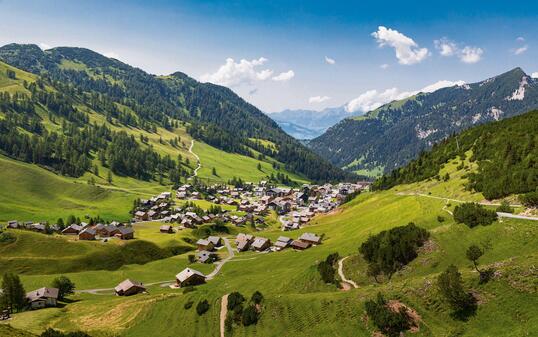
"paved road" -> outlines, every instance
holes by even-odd
[[[192,176],[187,179],[192,179],[192,178],[197,176],[198,172],[198,170],[202,167],[200,159],[198,155],[192,151],[194,144],[194,140],[191,140],[191,144],[188,151],[197,159],[197,167],[194,169],[193,174]]]
[[[215,268],[211,273],[206,276],[206,280],[210,280],[214,278],[220,271],[224,264],[230,261],[234,256],[235,255],[233,250],[227,238],[223,238],[224,242],[229,254],[229,256],[222,260],[216,263],[216,267]]]
[[[222,298],[221,302],[220,319],[220,335],[221,337],[225,337],[225,322],[227,314],[227,310],[228,298],[229,294],[225,294]]]
[[[347,256],[338,261],[338,272],[340,277],[342,281],[348,284],[349,284],[355,288],[358,288],[358,285],[352,280],[346,278],[343,272],[343,261],[350,257],[348,256]]]

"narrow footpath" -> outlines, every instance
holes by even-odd
[[[352,280],[346,278],[343,271],[343,262],[350,256],[346,256],[338,261],[338,272],[342,282],[346,283],[354,287],[354,288],[358,288],[358,285]]]
[[[222,297],[221,301],[220,320],[220,337],[225,337],[225,322],[227,314],[228,294],[226,294]]]
[[[192,179],[192,178],[197,176],[198,174],[198,170],[202,167],[200,157],[195,153],[193,151],[194,144],[194,140],[191,140],[191,144],[188,151],[197,159],[197,167],[194,169],[193,174],[187,179]]]

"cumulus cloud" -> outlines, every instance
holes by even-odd
[[[420,48],[414,40],[395,30],[383,26],[379,26],[377,31],[371,34],[376,40],[380,48],[381,47],[388,46],[394,48],[398,62],[404,65],[410,65],[419,63],[425,59],[429,54],[428,48]]]
[[[476,47],[467,46],[463,48],[459,54],[459,57],[462,62],[470,64],[476,63],[480,61],[483,53],[483,52],[482,48]]]
[[[386,64],[382,64],[381,63],[380,68],[384,70],[388,68],[389,68],[389,64],[384,63]]]
[[[455,54],[458,50],[456,43],[447,39],[448,38],[442,38],[434,41],[435,48],[439,51],[440,55],[445,56],[451,56]]]
[[[241,59],[238,63],[232,58],[227,58],[225,63],[218,68],[217,72],[204,74],[200,77],[200,81],[205,82],[209,82],[230,87],[234,87],[242,85],[250,85],[259,81],[265,81],[271,79],[274,81],[287,81],[294,77],[295,73],[291,70],[273,76],[274,71],[270,69],[259,69],[269,60],[264,57],[261,57],[257,59],[249,60]]]
[[[525,38],[520,36],[516,38],[516,41],[519,42],[525,42]]]
[[[295,74],[293,70],[288,70],[290,71],[280,73],[279,75],[272,77],[272,80],[282,82],[287,81],[291,79],[295,76]]]
[[[312,96],[314,97],[310,97],[308,101],[310,102],[308,103],[321,103],[326,101],[330,99],[330,97],[328,96]]]
[[[517,48],[513,50],[514,55],[518,55],[522,54],[528,50],[528,45],[524,45],[524,46]]]
[[[399,100],[407,98],[417,94],[420,92],[427,93],[433,92],[439,89],[459,85],[464,85],[465,81],[454,81],[442,80],[415,91],[402,91],[397,88],[391,88],[384,91],[372,90],[368,90],[356,98],[348,102],[345,107],[346,111],[351,113],[359,111],[362,112],[367,112],[376,109],[385,104],[395,100]]]
[[[325,62],[328,64],[333,65],[337,62],[334,59],[327,56],[325,56]]]
[[[531,75],[532,78],[538,78],[538,72],[533,72]]]
[[[258,70],[257,68],[269,61],[263,57],[257,58],[259,59],[249,60],[242,59],[238,62],[235,62],[233,58],[227,58],[225,64],[219,67],[219,68],[215,73],[202,75],[199,79],[203,82],[210,82],[216,84],[233,87],[243,84],[251,84],[257,81],[261,81],[266,80],[272,76],[273,71],[268,69]]]
[[[481,48],[473,46],[466,46],[462,48],[456,42],[452,41],[445,37],[434,41],[435,48],[438,50],[440,55],[445,57],[456,56],[464,63],[475,63],[481,60],[483,54],[483,50]]]
[[[40,44],[39,42],[39,46],[42,50],[46,50],[51,48],[52,47],[48,44],[41,42]]]

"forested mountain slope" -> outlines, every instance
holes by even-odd
[[[207,83],[201,83],[180,72],[167,76],[155,76],[116,60],[111,59],[87,49],[62,47],[43,51],[35,45],[10,44],[0,48],[0,60],[11,65],[39,76],[33,85],[27,80],[24,86],[28,93],[17,97],[15,101],[25,101],[28,106],[38,104],[46,106],[52,115],[63,114],[74,127],[66,138],[79,137],[89,138],[84,147],[71,150],[85,155],[77,157],[77,163],[56,162],[51,155],[46,164],[65,174],[78,175],[88,170],[88,160],[90,152],[107,153],[104,145],[96,140],[103,139],[115,143],[117,148],[129,148],[135,152],[133,161],[145,167],[142,171],[131,167],[117,167],[126,173],[142,180],[158,172],[174,170],[173,161],[164,158],[160,161],[150,153],[140,153],[137,149],[138,141],[100,129],[102,125],[89,126],[86,107],[104,116],[107,120],[133,128],[138,128],[153,132],[159,127],[168,130],[184,125],[193,137],[225,151],[237,153],[262,159],[267,156],[284,165],[287,170],[295,172],[315,181],[337,180],[346,178],[346,174],[319,157],[282,131],[276,123],[256,108],[243,100],[227,88]],[[266,140],[276,144],[276,149],[263,146],[261,140]]]
[[[420,93],[412,97],[387,104],[361,117],[349,118],[332,127],[324,134],[308,143],[312,149],[335,164],[352,171],[362,170],[371,171],[380,169],[386,172],[403,165],[416,158],[419,153],[451,135],[474,125],[486,123],[521,114],[538,107],[538,81],[525,74],[522,69],[516,68],[508,72],[481,82],[440,89],[432,93]]]
[[[389,188],[399,184],[411,183],[435,177],[439,179],[449,180],[451,177],[438,177],[439,171],[443,165],[457,158],[462,159],[471,152],[470,162],[475,162],[478,166],[477,170],[468,174],[468,188],[482,193],[488,199],[500,198],[512,194],[519,194],[536,190],[538,186],[538,111],[535,110],[516,117],[471,128],[434,145],[431,151],[425,152],[405,166],[394,170],[376,181],[374,186],[381,189]]]

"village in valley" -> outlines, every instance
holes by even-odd
[[[263,236],[263,232],[270,229],[288,232],[307,227],[309,223],[316,215],[328,213],[370,187],[368,182],[347,183],[316,185],[303,185],[298,188],[274,186],[262,180],[259,184],[246,183],[236,186],[224,184],[207,186],[195,179],[193,183],[180,186],[175,192],[163,192],[146,200],[136,199],[131,213],[132,217],[128,222],[108,221],[90,218],[87,222],[71,217],[67,223],[23,222],[16,220],[9,221],[5,227],[9,230],[25,230],[50,235],[59,235],[67,237],[73,242],[80,241],[99,241],[105,244],[112,240],[130,240],[137,239],[136,230],[140,225],[148,225],[162,235],[169,235],[199,228],[200,226],[211,225],[217,228],[217,233],[201,236],[194,244],[196,253],[188,255],[190,263],[215,264],[215,270],[207,275],[189,266],[175,275],[175,282],[162,284],[171,288],[184,288],[201,284],[214,278],[222,266],[237,253],[249,251],[256,253],[265,253],[278,252],[284,249],[305,250],[322,243],[323,235],[305,232],[299,235],[281,235],[273,241]],[[57,306],[59,298],[59,289],[51,287],[43,287],[26,294],[30,309],[37,309]],[[128,278],[113,288],[102,290],[122,297],[146,292],[147,288],[142,282]],[[232,238],[226,224],[236,229],[237,235]],[[266,220],[272,217],[277,226],[270,226]],[[4,319],[9,318],[9,312],[3,312]]]

